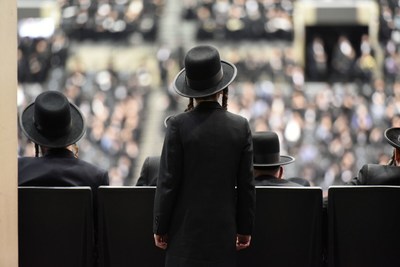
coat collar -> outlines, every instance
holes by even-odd
[[[62,148],[58,149],[51,149],[45,153],[44,157],[61,157],[70,158],[74,158],[74,156],[73,152],[65,148]]]
[[[256,185],[260,185],[277,186],[304,186],[302,185],[283,178],[280,179],[275,177],[276,176],[268,175],[261,175],[254,178],[255,182]]]
[[[200,103],[193,109],[196,110],[213,109],[222,109],[222,106],[218,103],[220,102],[214,101],[205,101]]]
[[[258,180],[281,180],[275,177],[276,176],[269,175],[260,175],[256,177],[253,179]]]

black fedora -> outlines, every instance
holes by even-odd
[[[175,91],[180,95],[186,97],[191,97],[196,98],[209,96],[221,91],[231,84],[236,76],[237,70],[234,64],[220,60],[220,56],[218,50],[212,46],[204,45],[200,45],[189,50],[185,57],[185,68],[178,73],[173,84]]]
[[[291,163],[295,161],[294,157],[282,155],[280,155],[280,144],[278,135],[274,132],[268,131],[263,132],[256,132],[252,135],[254,156],[253,157],[253,167],[264,167],[284,165]]]
[[[400,149],[400,127],[392,127],[394,128],[389,128],[385,130],[384,134],[385,138],[389,144],[396,148]]]
[[[61,148],[75,143],[82,137],[85,132],[85,124],[83,115],[75,105],[69,102],[67,98],[62,93],[55,91],[47,91],[38,95],[33,103],[27,106],[23,111],[20,118],[20,125],[23,132],[30,140],[39,145],[51,148]]]

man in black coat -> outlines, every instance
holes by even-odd
[[[397,186],[400,185],[400,168],[397,166],[393,166],[374,164],[364,164],[360,170],[357,177],[356,177],[348,184],[353,185],[393,185]]]
[[[78,158],[78,148],[76,143],[83,135],[85,131],[85,125],[83,116],[77,107],[69,101],[62,93],[55,91],[46,91],[37,96],[34,103],[32,103],[25,108],[20,117],[20,126],[23,132],[35,145],[36,157],[22,157],[18,159],[18,182],[19,186],[90,186],[94,193],[99,186],[109,184],[108,172]]]
[[[157,184],[158,174],[159,170],[160,156],[148,156],[150,157],[146,157],[145,161],[143,163],[141,170],[140,175],[136,184],[136,186],[156,186]]]
[[[160,161],[160,156],[148,156],[143,163],[141,170],[140,175],[136,183],[136,186],[156,186],[158,177]],[[169,119],[173,116],[171,115],[170,115],[165,118],[164,123],[164,127],[167,128]]]
[[[155,245],[166,250],[166,266],[195,267],[199,266],[216,267],[230,267],[235,266],[236,251],[249,246],[255,217],[255,191],[252,174],[252,145],[250,128],[247,120],[226,110],[228,92],[227,88],[236,76],[236,66],[220,59],[218,51],[211,46],[199,46],[190,50],[185,57],[185,68],[177,76],[174,83],[175,90],[182,96],[190,98],[188,110],[169,119],[161,157],[159,174],[155,199],[153,228]],[[222,91],[222,106],[218,101]],[[197,103],[193,106],[193,97]]]
[[[386,129],[384,133],[385,138],[389,144],[393,146],[393,154],[391,159],[387,165],[371,164],[367,164],[363,165],[359,172],[357,177],[353,178],[349,183],[349,185],[400,185],[400,139],[400,128],[395,127]]]
[[[295,161],[293,156],[280,155],[280,144],[278,135],[275,132],[269,131],[263,132],[255,132],[253,135],[253,140],[254,158],[253,162],[255,185],[258,186],[309,186],[309,182],[302,178],[293,178],[293,181],[285,179],[283,178],[284,174],[283,166],[291,163]]]

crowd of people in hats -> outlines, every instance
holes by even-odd
[[[249,119],[251,130],[271,130],[277,133],[282,142],[282,151],[296,156],[297,160],[287,169],[286,174],[306,177],[312,185],[321,185],[325,190],[332,184],[348,183],[364,162],[388,162],[390,153],[389,148],[380,146],[384,138],[383,132],[386,128],[400,125],[397,118],[399,93],[398,72],[400,65],[397,60],[399,43],[395,11],[398,4],[391,1],[381,1],[381,29],[381,41],[385,50],[384,78],[372,78],[369,82],[357,84],[340,83],[321,84],[315,89],[307,85],[305,72],[293,59],[290,48],[268,46],[264,48],[245,49],[225,43],[219,47],[225,58],[235,64],[238,70],[237,78],[231,86],[229,110],[242,115]],[[143,70],[132,75],[135,82],[128,82],[124,75],[111,69],[104,72],[93,73],[81,70],[60,78],[60,71],[52,72],[45,78],[51,88],[62,91],[89,116],[86,137],[81,140],[81,156],[98,165],[110,167],[115,178],[110,180],[115,184],[128,184],[133,174],[132,169],[136,158],[140,151],[141,115],[146,109],[146,85],[141,86]],[[47,58],[45,63],[34,59],[43,56],[34,51],[32,39],[26,44],[32,44],[31,48],[25,49],[21,42],[21,60],[19,66],[19,108],[21,109],[47,88],[47,84],[28,84],[34,80],[26,77],[46,77],[38,74],[29,74],[28,68],[35,72],[48,64],[64,64],[69,40],[59,41],[55,38],[47,40],[46,56],[50,51],[61,52],[53,57]],[[20,135],[19,155],[33,154],[26,142],[24,136]],[[116,133],[119,129],[131,130],[134,125],[133,134],[124,141],[120,142]],[[133,121],[126,127],[116,127],[110,124],[112,118],[120,118],[120,122]],[[183,52],[172,49],[170,61],[179,67],[181,58],[173,57]],[[122,86],[113,86],[104,92],[101,88],[108,88],[109,79],[103,77],[114,77]],[[121,97],[132,92],[139,92],[126,101],[122,101]],[[169,77],[174,76],[174,70],[168,62]],[[181,111],[175,102],[172,112]],[[127,108],[134,106],[134,114],[127,112]],[[173,91],[170,99],[172,103],[176,97]],[[96,107],[96,117],[92,111],[92,107]],[[117,116],[122,108],[124,116]],[[169,79],[165,84],[170,84],[173,80]],[[135,85],[133,90],[128,84]],[[316,159],[322,159],[318,165]],[[143,76],[149,74],[148,69]]]
[[[272,131],[251,129],[249,122],[245,117],[228,111],[229,97],[229,89],[237,75],[236,66],[229,61],[221,60],[219,52],[214,46],[200,45],[188,50],[184,60],[184,67],[175,77],[173,87],[177,94],[190,100],[186,110],[165,119],[166,132],[161,155],[159,161],[154,207],[153,229],[155,246],[166,250],[165,266],[203,266],[206,261],[208,266],[235,266],[235,251],[248,248],[251,243],[251,236],[254,226],[256,201],[255,186],[259,185],[278,186],[310,186],[309,182],[301,177],[290,178],[284,174],[283,166],[295,162],[294,157],[281,154],[281,143],[277,134]],[[86,131],[85,117],[77,106],[70,102],[64,94],[53,90],[49,90],[39,94],[20,114],[19,123],[22,132],[35,146],[35,157],[19,157],[18,162],[18,184],[22,186],[91,186],[96,199],[96,189],[102,185],[109,185],[109,171],[98,167],[79,158],[79,147],[77,143]],[[346,184],[353,185],[399,185],[400,163],[400,127],[389,127],[383,134],[386,140],[393,148],[390,160],[384,164],[372,164],[365,162],[358,174]]]
[[[87,119],[87,129],[86,134],[80,142],[81,150],[80,157],[98,166],[102,166],[110,170],[110,181],[115,185],[129,184],[133,176],[134,166],[139,154],[139,143],[142,132],[143,114],[147,104],[146,99],[150,85],[139,76],[146,74],[148,70],[143,68],[141,73],[134,72],[126,75],[120,74],[117,79],[112,69],[95,72],[90,72],[77,70],[61,77],[66,81],[58,86],[54,85],[52,90],[63,93],[73,103],[80,108]],[[47,91],[45,86],[41,86],[37,84],[21,84],[19,90],[19,105],[20,111],[39,94]],[[19,156],[33,155],[32,147],[24,135],[20,133],[19,138]]]
[[[155,246],[166,250],[166,266],[207,266],[234,266],[234,252],[250,247],[253,228],[256,198],[255,185],[281,186],[320,186],[325,189],[334,184],[363,185],[400,185],[400,161],[400,85],[396,75],[383,78],[369,77],[366,81],[352,86],[345,83],[319,85],[316,90],[305,83],[304,71],[291,60],[290,49],[277,48],[268,61],[269,70],[264,70],[265,58],[248,57],[226,50],[222,61],[216,47],[201,45],[188,50],[182,68],[171,81],[173,92],[189,101],[185,111],[176,109],[175,114],[165,120],[165,137],[160,157],[144,164],[155,165],[157,177],[152,177],[152,184],[157,186],[154,207],[153,229]],[[127,178],[134,157],[139,153],[133,134],[137,128],[142,98],[148,84],[138,77],[125,79],[125,89],[112,83],[122,77],[109,69],[98,76],[96,90],[86,84],[87,74],[80,72],[71,73],[63,90],[39,90],[32,94],[33,101],[21,109],[19,120],[21,134],[34,144],[34,157],[21,156],[18,160],[18,184],[24,186],[91,186],[96,197],[96,187],[122,182],[114,172],[125,172]],[[81,158],[81,152],[86,152],[88,146],[81,140],[86,132],[91,141],[107,151],[109,159],[119,155],[123,146],[127,157],[117,157],[122,167],[117,170],[108,165],[92,164]],[[383,72],[395,69],[398,41],[394,34],[386,43],[387,54]],[[382,3],[388,28],[392,27],[390,20],[391,4]],[[128,135],[122,146],[117,139],[118,133],[124,131]],[[246,76],[242,71],[243,64],[254,68]],[[42,43],[38,42],[37,52],[42,51]],[[27,148],[20,144],[21,151]],[[105,129],[106,121],[111,122]],[[391,64],[388,59],[395,59]]]
[[[86,130],[85,118],[77,106],[69,102],[65,95],[56,91],[47,91],[38,95],[33,103],[29,104],[22,112],[19,120],[22,131],[35,145],[35,157],[18,157],[18,186],[90,186],[95,194],[98,187],[102,185],[109,185],[109,181],[108,170],[101,169],[83,160],[79,159],[79,148],[76,143],[82,138]]]

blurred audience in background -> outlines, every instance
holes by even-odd
[[[109,0],[105,1],[91,0],[58,0],[61,10],[61,27],[66,33],[71,38],[79,40],[91,39],[96,40],[106,39],[111,40],[125,40],[133,34],[135,34],[146,40],[155,41],[159,15],[164,2],[163,0]]]
[[[400,83],[399,79],[400,59],[399,52],[400,38],[399,5],[397,1],[379,0],[380,10],[379,40],[384,56],[382,69],[378,69],[374,50],[367,35],[360,35],[359,46],[349,43],[345,33],[337,39],[338,51],[328,55],[322,35],[310,43],[307,64],[314,64],[312,73],[320,78],[320,82],[308,83],[304,67],[296,62],[292,46],[293,25],[292,21],[293,1],[286,0],[264,1],[235,1],[185,0],[183,4],[182,24],[195,23],[195,41],[213,42],[219,49],[222,57],[235,64],[238,69],[237,79],[230,87],[229,110],[248,118],[253,131],[275,131],[282,139],[281,153],[296,155],[296,161],[285,169],[287,176],[305,177],[311,184],[327,189],[330,185],[343,184],[349,181],[365,163],[387,162],[388,148],[384,145],[383,130],[400,124]],[[178,40],[179,46],[173,47],[157,41],[158,32],[157,23],[163,13],[164,1],[121,0],[107,1],[87,0],[83,1],[66,0],[60,1],[61,27],[49,38],[19,38],[18,57],[18,107],[20,111],[41,92],[49,89],[61,91],[81,109],[87,119],[88,128],[86,136],[81,140],[81,157],[94,164],[109,169],[110,185],[132,184],[137,159],[141,152],[142,130],[145,115],[151,103],[148,96],[152,90],[160,90],[165,93],[167,101],[166,112],[183,111],[170,85],[173,80],[173,74],[182,67],[182,56],[191,46]],[[104,41],[110,46],[126,45],[125,41],[133,36],[139,36],[142,42],[131,44],[133,53],[140,54],[145,60],[128,71],[111,64],[101,69],[91,70],[80,64],[70,65],[71,58],[80,57],[73,52],[87,39],[96,42]],[[19,156],[32,154],[32,147],[21,134],[19,140]],[[335,77],[330,77],[326,69],[336,67]],[[116,55],[112,54],[109,60],[114,63]],[[382,71],[382,77],[375,74]],[[247,43],[242,46],[239,40]],[[144,47],[152,49],[139,50]]]
[[[293,0],[263,1],[258,0],[238,1],[232,1],[187,0],[183,1],[184,7],[183,18],[187,20],[192,20],[197,22],[197,35],[198,40],[238,40],[242,39],[258,40],[262,39],[273,40],[284,40],[289,41],[293,39],[293,23],[292,19],[293,9]]]

